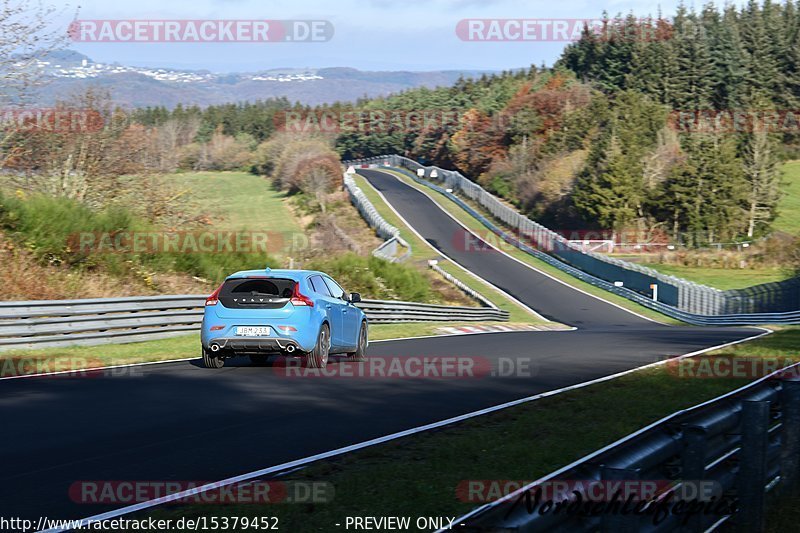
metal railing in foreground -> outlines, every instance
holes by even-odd
[[[798,362],[734,391],[694,407],[678,412],[471,512],[455,521],[466,524],[464,530],[487,531],[706,531],[724,524],[735,526],[739,531],[763,531],[766,499],[771,495],[795,487],[800,479],[800,381],[797,377],[800,366]],[[619,505],[614,505],[613,493],[619,489],[637,493],[637,501],[647,489],[655,493],[639,501],[653,501],[650,511],[622,513]],[[562,506],[562,512],[556,513],[543,507],[555,492],[557,501],[572,503],[581,498],[582,502],[602,500],[594,513],[583,514]],[[676,512],[678,499],[685,502],[682,512]],[[657,513],[659,502],[666,511]]]
[[[174,336],[199,330],[202,320],[206,295],[167,295],[117,298],[41,301],[0,302],[0,350],[39,347],[133,342]],[[364,310],[371,323],[428,321],[508,321],[508,312],[494,308],[447,306],[398,301],[364,300],[357,305]]]

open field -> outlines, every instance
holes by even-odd
[[[783,280],[788,277],[788,272],[778,268],[734,269],[730,269],[703,267],[694,267],[668,264],[638,263],[644,266],[650,267],[663,273],[686,279],[691,281],[723,290],[743,288],[759,284]]]
[[[795,235],[800,235],[800,161],[792,161],[787,163],[783,166],[784,176],[784,195],[781,200],[778,207],[778,215],[773,225],[774,229]]]
[[[199,203],[198,209],[209,216],[211,224],[216,227],[232,230],[244,229],[258,231],[299,232],[301,229],[295,217],[291,214],[285,193],[274,189],[266,178],[243,172],[198,172],[170,174],[162,178],[190,191],[191,198]]]
[[[268,240],[268,251],[282,261],[289,246],[296,242],[302,245],[306,240],[300,236],[303,232],[299,222],[289,206],[289,201],[284,192],[275,190],[268,179],[245,172],[198,172],[170,174],[161,179],[172,180],[177,187],[188,191],[197,213],[207,215],[212,228],[231,231],[243,231],[266,232]]]

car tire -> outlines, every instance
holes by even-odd
[[[348,353],[346,359],[347,361],[362,362],[366,360],[366,349],[368,342],[368,324],[364,321],[361,325],[359,333],[357,351]]]
[[[327,324],[323,324],[320,330],[316,344],[313,350],[305,355],[305,366],[309,368],[325,368],[328,361],[330,346],[330,329]]]
[[[204,349],[202,351],[202,356],[203,364],[205,368],[213,368],[218,369],[224,367],[224,358],[212,355],[208,350]]]
[[[269,356],[260,354],[249,354],[249,358],[251,362],[254,366],[266,366],[269,360]]]

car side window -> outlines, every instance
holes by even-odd
[[[327,277],[323,277],[323,278],[329,289],[331,295],[335,298],[342,299],[344,300],[345,291],[335,282],[331,279]]]
[[[328,288],[326,284],[320,276],[312,276],[309,280],[315,292],[321,295],[330,297],[331,293]]]

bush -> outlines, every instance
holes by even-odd
[[[220,283],[229,275],[237,271],[246,270],[263,269],[268,265],[273,266],[279,263],[269,256],[243,252],[225,252],[219,253],[163,254],[161,258],[165,262],[168,269],[186,273],[216,283]]]
[[[31,252],[37,260],[48,263],[76,265],[85,261],[88,255],[75,247],[75,240],[82,232],[100,232],[131,231],[145,228],[137,227],[133,216],[125,208],[113,207],[97,212],[74,200],[37,194],[28,197],[21,193],[13,196],[0,194],[0,226],[9,232],[11,237]]]
[[[386,261],[372,256],[368,258],[349,253],[334,258],[313,260],[307,264],[306,268],[325,272],[334,278],[349,292],[360,292],[364,298],[404,300],[425,303],[434,303],[438,301],[429,281],[423,273],[411,266]]]

